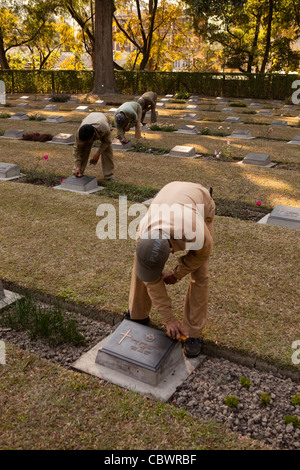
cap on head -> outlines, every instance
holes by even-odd
[[[125,127],[128,122],[128,119],[126,115],[121,111],[115,115],[115,123],[117,126],[122,128]]]
[[[169,243],[167,239],[149,238],[141,238],[138,242],[136,248],[137,262],[136,266],[137,268],[137,275],[140,280],[146,282],[151,282],[156,280],[160,277],[165,264],[170,254],[170,247]]]
[[[141,106],[143,109],[144,103],[144,98],[140,97],[137,101]]]
[[[84,124],[79,128],[79,132],[78,135],[79,139],[83,141],[87,141],[91,139],[94,135],[95,134],[95,130],[93,126],[89,124]]]

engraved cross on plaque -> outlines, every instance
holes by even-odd
[[[130,328],[126,333],[121,332],[120,335],[123,335],[123,338],[117,343],[120,344],[121,344],[123,340],[127,337],[131,337],[129,338],[133,337],[129,334],[131,332]]]

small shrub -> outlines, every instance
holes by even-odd
[[[270,403],[270,395],[266,393],[262,393],[260,397],[260,406],[265,407],[269,405]]]
[[[294,405],[300,405],[300,394],[297,393],[297,394],[292,397],[291,399],[291,403]]]
[[[46,118],[42,116],[32,115],[31,115],[27,117],[30,119],[28,120],[33,121],[42,121],[46,120]]]
[[[207,127],[200,129],[200,134],[203,135],[215,136],[224,137],[228,135],[228,132],[217,130],[212,130]]]
[[[53,137],[51,134],[46,134],[32,133],[28,133],[23,135],[23,140],[27,141],[31,141],[42,142],[51,141]]]
[[[185,100],[177,99],[173,99],[172,98],[171,103],[184,104],[185,104]]]
[[[171,132],[175,131],[175,127],[176,126],[172,125],[161,126],[154,124],[150,126],[150,130],[156,131]]]
[[[300,418],[296,416],[288,415],[287,414],[284,418],[284,420],[285,424],[289,424],[292,423],[295,428],[296,428],[300,427]]]
[[[239,401],[238,397],[234,396],[229,396],[224,399],[224,403],[230,408],[238,408]]]
[[[248,106],[244,103],[240,102],[232,102],[231,104],[230,102],[230,107],[246,107]]]
[[[61,93],[62,94],[54,94],[50,97],[50,101],[55,102],[65,102],[69,101],[70,97],[70,95],[69,94],[65,94]]]
[[[11,114],[7,113],[1,113],[0,116],[0,118],[4,119],[12,117],[11,116]]]
[[[179,92],[175,94],[175,99],[184,99],[182,100],[188,99],[191,95],[189,93],[185,92]]]
[[[251,385],[251,381],[244,376],[243,375],[240,379],[240,383],[242,387],[249,389]]]

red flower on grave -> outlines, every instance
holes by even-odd
[[[44,158],[46,161],[48,159],[48,155],[44,155],[43,159]]]
[[[259,206],[261,206],[261,201],[257,201],[256,205]]]

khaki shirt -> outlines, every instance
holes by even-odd
[[[75,143],[73,149],[74,163],[75,167],[81,167],[81,164],[84,158],[87,142],[79,140],[79,135],[78,137],[80,127],[83,125],[89,124],[93,126],[95,130],[95,136],[93,141],[100,140],[101,142],[99,151],[101,155],[103,151],[107,146],[107,145],[112,143],[112,132],[111,122],[109,118],[106,114],[98,112],[92,112],[85,118],[83,120],[75,136]]]
[[[138,121],[141,117],[142,112],[142,108],[140,104],[134,101],[130,101],[132,102],[126,102],[121,105],[115,112],[114,116],[120,112],[122,111],[126,116],[128,120],[129,127],[133,127],[137,125]],[[123,128],[119,126],[116,126],[118,139],[119,138],[121,139],[125,137],[125,132]]]

